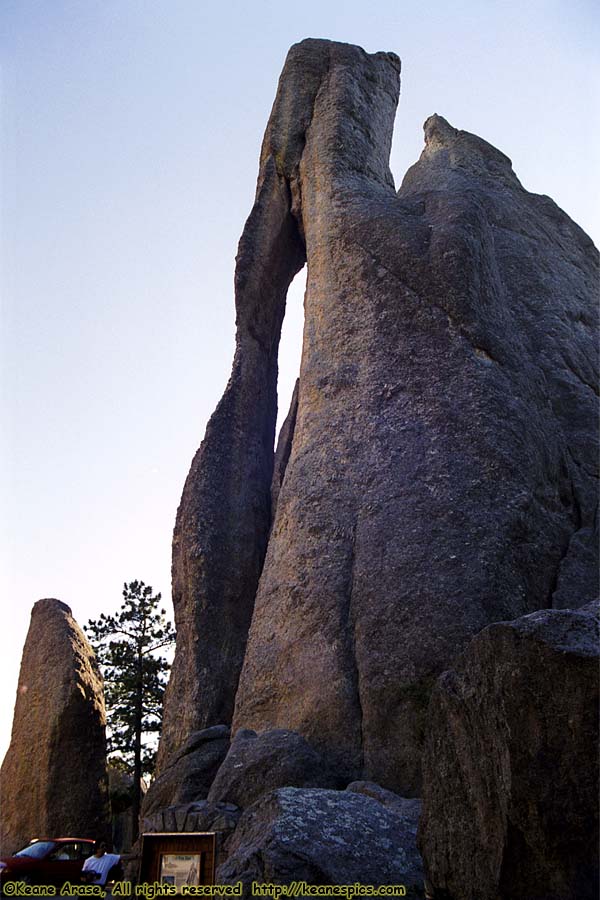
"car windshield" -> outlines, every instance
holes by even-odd
[[[38,841],[29,845],[16,853],[15,856],[22,857],[30,857],[39,859],[45,857],[47,853],[57,846],[55,842],[51,841]]]

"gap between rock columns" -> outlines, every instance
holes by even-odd
[[[231,377],[224,395],[207,426],[206,435],[194,459],[185,484],[174,531],[172,577],[177,640],[176,653],[165,697],[163,727],[157,762],[158,774],[191,732],[216,724],[230,722],[258,583],[271,524],[271,483],[273,471],[273,449],[277,407],[277,355],[288,286],[306,261],[299,210],[298,167],[305,141],[305,130],[312,117],[313,101],[328,64],[327,42],[308,41],[290,51],[263,142],[255,202],[240,240],[235,271],[236,349]]]
[[[344,249],[370,204],[393,203],[396,199],[389,158],[399,87],[400,62],[393,53],[368,54],[356,46],[321,43],[328,56],[327,69],[317,93],[300,163],[298,185],[308,264],[304,336],[297,412],[291,448],[257,599],[248,650],[236,702],[234,729],[245,726],[262,730],[272,727],[289,727],[302,733],[326,751],[342,775],[350,780],[364,769],[363,690],[356,644],[357,623],[354,590],[355,539],[362,502],[359,473],[353,461],[363,459],[369,432],[361,433],[364,377],[370,364],[360,318],[376,287],[356,277],[362,261]],[[290,52],[295,66],[302,67],[305,42]]]

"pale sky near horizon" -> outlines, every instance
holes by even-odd
[[[527,190],[547,194],[600,243],[598,73],[599,17],[589,0],[374,2],[307,0],[295,7],[273,2],[210,4],[194,0],[3,0],[0,9],[2,128],[1,172],[2,500],[3,511],[0,760],[8,746],[21,652],[34,601],[54,596],[69,604],[78,623],[119,607],[123,582],[139,579],[159,590],[170,609],[170,542],[177,506],[189,464],[229,377],[234,341],[233,272],[237,243],[253,200],[260,143],[289,45],[309,35],[360,44],[369,51],[392,50],[402,59],[402,86],[391,164],[397,185],[422,150],[422,123],[433,111],[495,145],[512,159],[516,173]],[[302,326],[302,280],[299,276],[290,293],[280,360],[280,396],[284,414],[298,369]]]

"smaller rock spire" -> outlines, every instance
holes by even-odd
[[[58,599],[40,599],[33,607],[30,626],[23,651],[10,745],[0,771],[0,805],[2,812],[0,831],[0,853],[13,853],[35,836],[107,837],[109,817],[106,766],[105,713],[102,681],[93,652],[83,632],[72,616],[70,608]]]

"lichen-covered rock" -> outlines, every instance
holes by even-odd
[[[416,830],[422,810],[422,801],[417,798],[404,798],[372,782],[364,781],[354,781],[346,787],[346,791],[365,795],[372,798],[404,819]]]
[[[205,799],[215,776],[227,754],[230,746],[230,731],[228,726],[218,725],[192,733],[177,752],[165,764],[161,772],[152,782],[143,800],[141,816],[146,818],[167,807],[178,806]]]
[[[436,900],[595,900],[598,896],[598,682],[600,653],[597,602],[576,610],[543,610],[511,622],[498,623],[485,629],[474,639],[453,670],[443,674],[432,695],[424,763],[424,808],[418,837],[429,882]]]
[[[35,837],[69,835],[106,838],[110,835],[106,761],[105,714],[102,682],[93,652],[84,634],[73,618],[69,607],[56,599],[42,599],[34,605],[29,629],[23,651],[10,745],[0,771],[0,852],[4,855],[16,851]]]
[[[252,804],[262,795],[280,787],[314,787],[335,788],[340,786],[336,775],[330,770],[322,756],[313,749],[301,735],[281,729],[257,734],[249,729],[242,729],[235,735],[228,753],[216,775],[208,796],[209,801],[229,801],[244,809]]]
[[[406,885],[408,897],[422,897],[422,867],[416,844],[416,823],[412,828],[404,820],[372,798],[351,792],[314,789],[283,788],[264,796],[244,813],[236,830],[225,846],[227,861],[217,869],[217,882],[227,884],[243,883],[245,896],[250,896],[252,881],[280,884],[303,881],[310,884]],[[306,895],[300,890],[299,898]]]

